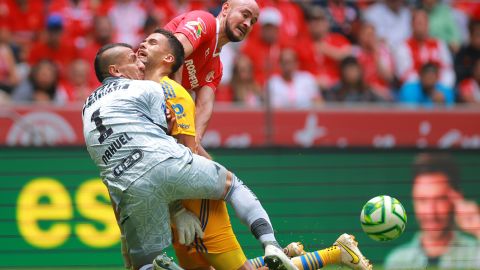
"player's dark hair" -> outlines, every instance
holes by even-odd
[[[132,49],[134,48],[130,45],[125,43],[110,43],[112,44],[108,44],[101,47],[96,54],[94,62],[94,66],[95,72],[97,79],[100,83],[106,78],[111,76],[108,70],[108,66],[112,64],[112,62],[116,59],[104,57],[104,54],[106,51],[116,47],[126,47]]]
[[[174,58],[174,64],[172,65],[172,69],[171,73],[175,73],[183,64],[184,62],[185,54],[183,46],[179,40],[175,37],[173,33],[167,30],[163,29],[156,29],[153,33],[158,33],[163,35],[167,38],[169,45],[172,50],[172,51]]]
[[[448,180],[450,184],[455,190],[459,191],[460,175],[459,170],[457,165],[453,159],[449,154],[445,153],[423,153],[416,156],[413,166],[414,179],[419,175],[423,174],[434,173],[441,173],[447,176]]]

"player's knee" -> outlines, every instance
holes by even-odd
[[[232,172],[228,171],[227,170],[226,179],[225,193],[223,197],[225,201],[229,201],[232,195],[235,191],[239,185],[243,184],[241,180],[236,177]]]
[[[226,176],[225,188],[224,192],[222,196],[224,198],[226,198],[230,190],[231,190],[233,177],[233,173],[232,173],[229,171],[227,171]]]
[[[264,211],[254,193],[239,179],[232,173],[232,177],[231,186],[224,199],[227,203],[231,204],[235,211],[235,212],[240,218],[250,216],[257,216],[258,214],[262,215]],[[252,223],[249,220],[248,224]]]

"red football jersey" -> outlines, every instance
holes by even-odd
[[[190,56],[185,59],[182,76],[182,86],[189,90],[196,90],[204,86],[208,86],[215,90],[219,84],[222,76],[222,64],[220,60],[220,51],[217,52],[218,34],[219,25],[215,17],[208,12],[196,10],[177,16],[164,27],[174,33],[182,33],[187,37],[193,47],[193,51]]]

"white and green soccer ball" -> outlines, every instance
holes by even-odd
[[[363,206],[360,217],[361,225],[364,232],[372,239],[378,241],[390,241],[396,239],[404,232],[407,221],[407,216],[404,208],[400,202],[396,199],[387,195],[381,195],[371,199]]]

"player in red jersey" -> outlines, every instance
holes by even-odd
[[[209,157],[208,153],[201,147],[200,142],[205,132],[212,113],[216,90],[222,77],[222,64],[220,60],[220,52],[222,47],[229,42],[236,42],[241,41],[249,34],[259,15],[259,9],[257,3],[253,0],[223,0],[221,10],[217,18],[205,11],[195,10],[178,16],[168,23],[164,28],[173,32],[183,45],[185,52],[185,61],[183,67],[178,73],[176,79],[187,89],[195,93],[196,112],[195,121],[199,154]],[[232,230],[225,203],[221,201],[207,200],[187,200],[183,202],[185,207],[196,214],[201,220],[203,229],[205,234],[203,239],[198,238],[191,247],[182,246],[177,241],[173,243],[181,266],[187,269],[209,269],[210,265],[218,269],[253,269],[252,265],[247,260]]]
[[[222,8],[219,14],[216,18],[211,14],[205,11],[198,10],[189,12],[176,17],[165,26],[165,29],[172,31],[181,42],[184,47],[186,57],[181,74],[181,83],[187,90],[194,91],[196,96],[196,111],[197,141],[200,142],[205,132],[212,113],[216,89],[218,86],[222,77],[222,64],[220,60],[220,52],[222,47],[229,42],[237,42],[241,41],[249,34],[257,20],[259,15],[259,9],[257,3],[253,0],[222,0]]]

